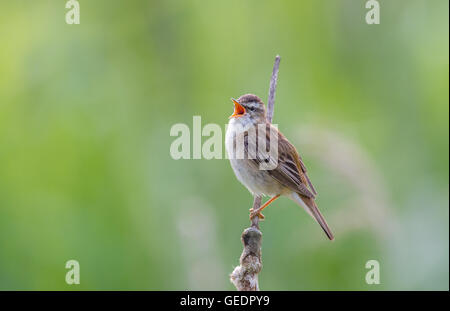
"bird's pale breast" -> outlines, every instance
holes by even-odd
[[[233,153],[234,149],[236,128],[231,121],[227,129],[225,146],[227,150],[231,165],[237,178],[249,191],[255,195],[266,195],[273,196],[282,193],[284,188],[281,184],[268,174],[267,170],[262,170],[249,159],[243,159],[237,158]]]

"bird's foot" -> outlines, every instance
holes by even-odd
[[[265,216],[260,212],[260,208],[259,208],[255,210],[252,208],[248,210],[250,211],[250,215],[250,217],[249,215],[250,220],[254,218],[256,216],[258,216],[260,220],[265,219]]]

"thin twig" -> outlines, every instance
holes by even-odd
[[[258,275],[262,268],[261,248],[262,234],[259,228],[259,217],[256,216],[251,219],[251,226],[243,231],[241,238],[244,248],[240,258],[240,265],[234,269],[230,276],[230,280],[234,284],[238,291],[259,291]],[[266,117],[268,122],[271,123],[273,118],[275,97],[278,75],[280,60],[280,56],[277,55],[274,63],[273,70],[270,82]],[[257,210],[261,205],[261,196],[254,196],[253,210]]]
[[[274,108],[275,96],[277,83],[278,75],[280,61],[280,57],[281,56],[277,55],[274,63],[273,70],[271,78],[269,92],[267,106],[267,112],[266,117],[268,122],[271,123],[273,118]]]
[[[254,211],[258,209],[261,205],[261,200],[263,199],[259,196],[254,196],[253,209]],[[256,216],[251,219],[251,223],[252,227],[259,229],[259,217]]]

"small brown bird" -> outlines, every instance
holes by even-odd
[[[231,165],[238,180],[254,195],[259,196],[266,195],[271,197],[266,203],[256,210],[251,209],[250,218],[256,217],[265,218],[260,212],[280,196],[286,196],[304,208],[320,225],[330,240],[334,239],[333,235],[315,202],[316,192],[307,174],[307,170],[295,148],[280,131],[266,120],[266,112],[264,104],[258,96],[251,94],[242,95],[238,100],[232,99],[234,103],[234,113],[230,116],[230,120],[227,128],[225,145]],[[277,144],[279,148],[272,148],[271,142]],[[243,157],[237,156],[240,150],[243,154]]]

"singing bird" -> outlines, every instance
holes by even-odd
[[[280,196],[286,196],[305,209],[320,225],[329,239],[333,240],[334,236],[317,206],[315,200],[317,193],[307,174],[307,170],[295,148],[279,130],[266,120],[266,112],[265,105],[257,95],[247,94],[233,100],[234,106],[234,113],[230,116],[230,120],[227,128],[225,145],[232,168],[237,178],[253,195],[260,196],[266,195],[272,197],[257,210],[250,209],[250,218],[256,217],[265,218],[260,212]],[[275,152],[267,152],[271,142],[278,144],[278,148],[274,148]],[[245,156],[240,157],[235,154],[241,146]],[[264,143],[264,139],[266,148],[258,148],[258,141]],[[272,167],[266,168],[272,163]]]

